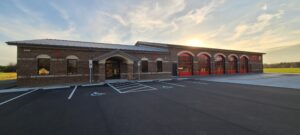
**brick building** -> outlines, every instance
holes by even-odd
[[[262,57],[263,53],[209,48],[184,46],[180,45],[158,43],[146,42],[142,42],[138,41],[135,45],[125,45],[87,42],[49,39],[39,39],[37,40],[13,41],[6,43],[9,45],[13,45],[17,46],[17,84],[21,86],[46,85],[55,84],[78,83],[101,82],[110,79],[126,79],[131,80],[146,79],[170,78],[173,76],[190,76],[194,75],[198,76],[215,75],[232,74],[263,73]]]

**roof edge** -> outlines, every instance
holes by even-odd
[[[141,41],[137,41],[135,45],[147,45],[161,47],[166,47],[166,48],[171,46],[178,47],[185,47],[196,48],[211,49],[216,50],[229,51],[244,52],[250,53],[263,54],[267,54],[262,52],[246,51],[240,50],[224,49],[215,48],[203,47],[193,46],[180,44],[176,44],[162,43],[153,42]]]

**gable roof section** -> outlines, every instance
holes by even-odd
[[[225,49],[211,48],[203,47],[191,46],[185,45],[173,44],[163,43],[147,42],[143,41],[139,41],[134,45],[139,46],[146,46],[157,47],[164,48],[166,49],[170,47],[181,48],[192,48],[199,49],[197,48],[208,49],[222,51],[230,51],[234,52],[247,53],[262,54],[266,54],[265,53],[259,52],[252,52],[248,51],[234,50]]]
[[[148,46],[144,46],[126,45],[117,44],[101,43],[91,42],[75,41],[67,40],[49,39],[37,39],[35,40],[29,40],[15,41],[11,41],[5,42],[9,45],[24,46],[45,46],[64,47],[70,47],[89,48],[95,48],[112,49],[127,50],[138,51],[157,52],[168,52],[168,50],[164,48],[154,47]]]
[[[98,61],[105,60],[109,58],[116,56],[114,55],[119,55],[123,57],[127,58],[133,61],[137,61],[140,59],[138,58],[133,56],[122,51],[118,50],[114,50],[114,51],[109,52],[95,58],[92,60]]]

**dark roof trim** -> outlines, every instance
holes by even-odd
[[[266,53],[258,52],[245,51],[235,50],[223,49],[213,48],[201,47],[193,46],[183,45],[175,44],[161,43],[149,42],[143,41],[137,41],[135,45],[139,46],[141,45],[145,46],[160,47],[167,48],[171,47],[178,48],[186,48],[205,49],[213,50],[224,51],[231,51],[243,53],[249,53],[260,54],[264,54]]]
[[[63,47],[70,47],[89,48],[95,48],[110,49],[129,50],[136,51],[155,52],[168,52],[168,50],[163,48],[154,47],[148,46],[144,46],[126,45],[117,44],[101,43],[90,42],[76,41],[67,40],[49,39],[37,39],[35,40],[31,40],[15,41],[11,41],[5,42],[9,45],[24,46],[44,46]]]

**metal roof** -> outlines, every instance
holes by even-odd
[[[15,41],[11,41],[5,42],[9,45],[26,46],[47,46],[66,47],[71,47],[90,48],[94,48],[113,49],[127,50],[140,51],[161,52],[168,52],[168,49],[164,48],[155,47],[147,46],[139,45],[141,46],[131,45],[112,44],[106,43],[87,42],[79,41],[64,40],[52,39],[38,39],[34,40],[29,40]]]
[[[196,48],[207,49],[212,50],[227,51],[237,52],[246,53],[264,54],[266,53],[258,52],[245,51],[241,50],[233,50],[225,49],[213,48],[201,47],[195,46],[183,45],[175,44],[161,43],[149,42],[143,41],[139,41],[135,44],[138,46],[150,46],[155,47],[166,48],[173,47],[188,48],[186,47],[192,48]]]

